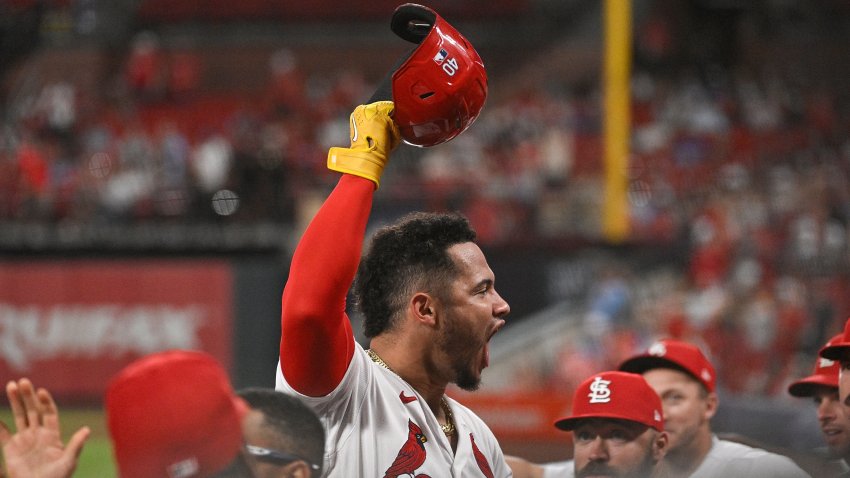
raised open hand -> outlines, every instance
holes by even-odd
[[[58,409],[50,393],[45,389],[41,388],[36,391],[32,383],[25,377],[17,381],[10,381],[6,386],[6,392],[15,422],[16,431],[13,435],[6,424],[0,422],[0,439],[8,478],[66,478],[71,477],[76,467],[78,458],[90,431],[89,427],[84,427],[74,433],[66,445],[62,443]]]

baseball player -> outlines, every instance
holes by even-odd
[[[296,397],[273,390],[261,388],[246,388],[236,394],[245,401],[250,409],[241,424],[246,444],[245,449],[250,464],[256,478],[317,478],[322,475],[325,441],[323,426],[313,411],[305,405]]]
[[[490,429],[471,411],[444,394],[449,382],[474,391],[489,360],[489,339],[503,326],[510,307],[495,290],[495,279],[466,219],[459,215],[415,213],[377,231],[358,267],[372,201],[384,167],[401,138],[414,144],[436,144],[457,135],[479,112],[468,112],[465,96],[486,93],[486,79],[468,67],[480,59],[455,30],[431,10],[425,8],[424,21],[433,26],[416,51],[396,72],[419,77],[419,87],[441,83],[439,77],[448,75],[457,80],[451,95],[440,89],[411,98],[394,91],[394,102],[380,101],[357,107],[351,115],[351,147],[329,149],[328,167],[343,174],[334,190],[311,221],[294,253],[282,300],[280,359],[276,389],[298,396],[319,414],[327,432],[326,474],[332,477],[503,477],[511,475],[498,444]],[[372,340],[368,351],[355,342],[346,311],[346,295],[355,277],[354,294],[364,318],[365,334]],[[438,102],[458,102],[454,107],[440,108],[432,120],[412,119],[411,110],[427,107],[429,97]],[[423,15],[423,7],[401,13]],[[404,20],[398,24],[416,26],[417,22]]]
[[[712,432],[710,421],[717,409],[716,376],[714,368],[699,348],[692,344],[675,340],[662,340],[655,343],[644,353],[631,357],[620,364],[619,370],[641,374],[661,398],[664,412],[665,428],[670,437],[670,445],[662,464],[667,476],[700,478],[719,477],[735,477],[793,478],[809,476],[788,457],[738,443],[720,439]]]
[[[327,476],[389,477],[402,476],[510,476],[499,446],[491,431],[475,414],[444,394],[449,382],[471,390],[476,388],[489,359],[488,341],[503,325],[509,306],[494,289],[494,277],[465,219],[456,215],[414,214],[376,234],[358,272],[355,291],[364,315],[366,334],[372,338],[369,351],[355,342],[345,310],[346,295],[357,268],[373,195],[384,164],[398,141],[398,132],[390,117],[394,109],[391,101],[359,106],[352,115],[352,148],[331,148],[331,162],[345,160],[345,174],[307,228],[295,252],[282,301],[282,339],[276,389],[299,396],[318,413],[326,428],[328,445],[326,455]]]
[[[106,397],[107,422],[119,475],[123,478],[175,477],[186,478],[256,478],[243,454],[241,421],[248,409],[243,401],[234,395],[226,373],[212,357],[202,352],[174,350],[152,354],[133,362],[116,375],[109,385]],[[80,428],[64,446],[60,437],[58,409],[49,392],[43,388],[36,391],[27,378],[8,382],[6,389],[18,431],[12,436],[4,424],[0,424],[0,436],[7,473],[10,478],[36,477],[45,478],[71,478],[82,448],[91,431],[88,427]]]
[[[119,476],[125,478],[177,477],[182,478],[255,478],[244,452],[242,421],[249,408],[233,391],[226,370],[211,356],[200,351],[170,350],[148,355],[129,364],[112,379],[107,389],[105,403],[107,423]]]
[[[820,356],[840,363],[839,380],[839,401],[846,407],[850,407],[850,372],[850,339],[850,319],[848,319],[845,324],[844,330],[840,339],[834,343],[828,345],[821,349],[819,353]]]
[[[555,422],[557,428],[573,433],[574,473],[576,477],[606,476],[629,477],[648,477],[659,476],[657,467],[667,450],[669,437],[665,431],[660,399],[640,375],[616,371],[596,374],[585,380],[576,390],[573,402],[571,415]]]
[[[787,391],[793,396],[801,398],[812,398],[817,406],[817,417],[827,448],[829,457],[838,461],[825,464],[830,468],[819,471],[816,476],[847,476],[850,453],[850,417],[839,399],[838,383],[839,379],[840,363],[819,356],[817,360],[812,374],[790,384]],[[837,334],[823,348],[829,347],[842,341],[843,334]]]

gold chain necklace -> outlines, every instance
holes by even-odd
[[[450,438],[454,435],[456,428],[454,423],[453,414],[445,398],[446,397],[441,397],[441,407],[442,407],[446,417],[446,424],[440,424],[441,429],[446,436]],[[367,354],[373,362],[374,362],[398,376],[398,374],[393,371],[379,355],[370,349],[366,349]]]

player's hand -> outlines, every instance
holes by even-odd
[[[36,391],[29,379],[23,378],[18,381],[11,381],[5,386],[15,422],[16,434],[11,434],[6,424],[0,422],[0,439],[8,478],[70,478],[76,467],[79,455],[90,432],[89,427],[84,427],[74,433],[66,446],[62,443],[58,410],[52,397],[48,391],[42,388]]]
[[[391,152],[399,145],[401,138],[398,128],[391,117],[394,110],[394,104],[390,101],[381,101],[359,106],[350,114],[350,126],[351,146],[347,148],[334,147],[329,149],[328,160],[328,168],[335,171],[356,175],[373,181],[377,188],[380,183],[380,178]]]

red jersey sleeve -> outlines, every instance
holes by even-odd
[[[375,188],[373,182],[356,176],[344,174],[306,229],[294,253],[287,282],[282,297],[280,360],[282,372],[287,382],[297,391],[308,396],[323,396],[332,391],[342,380],[354,352],[354,338],[349,319],[345,311],[347,293],[354,279],[359,262]]]

